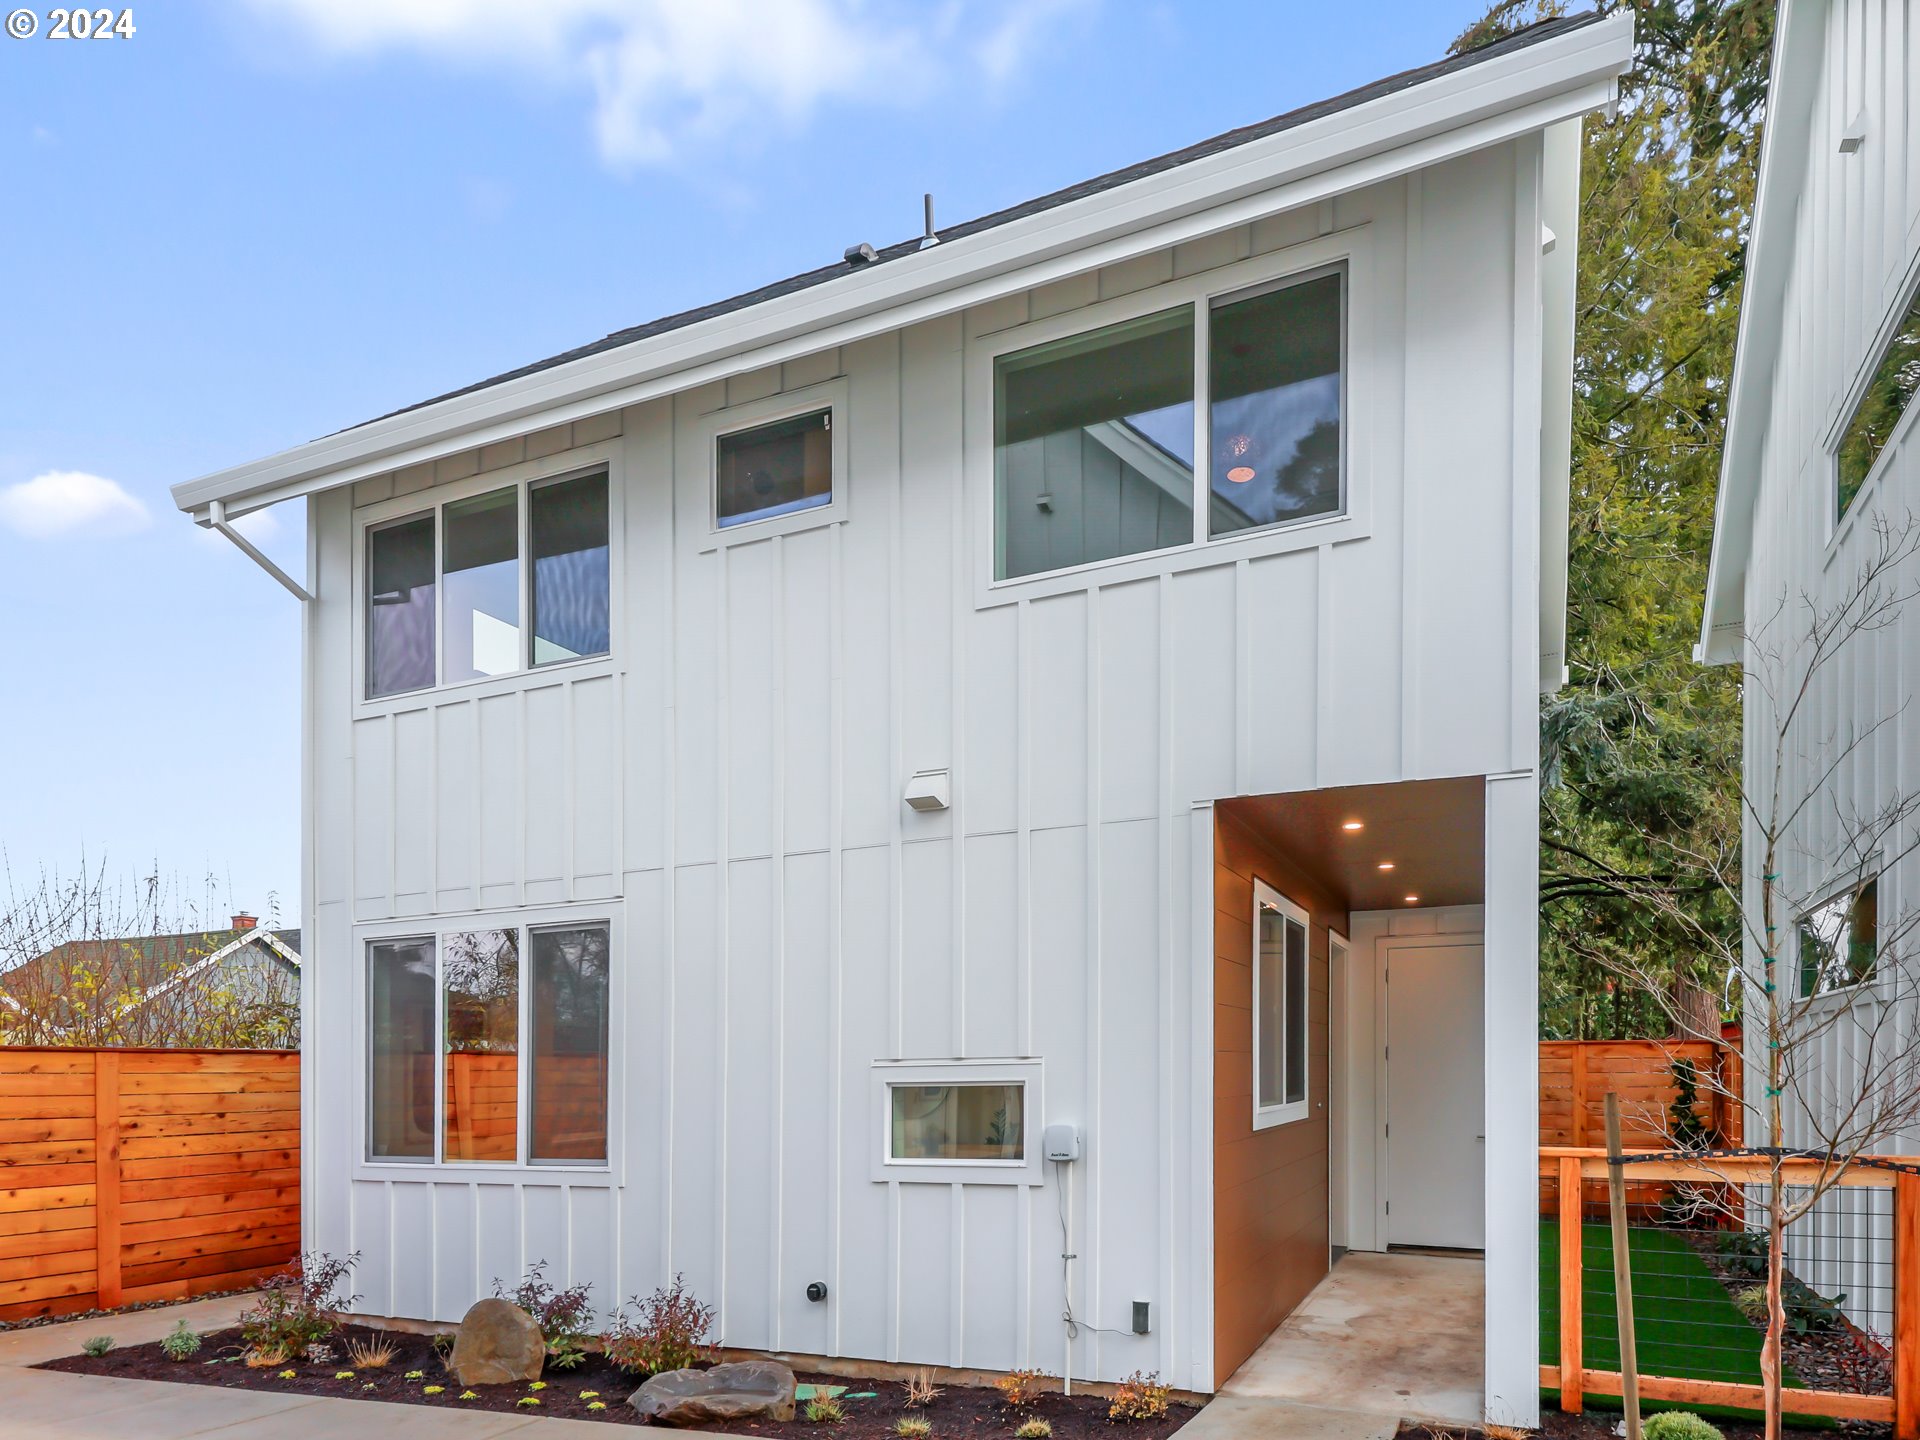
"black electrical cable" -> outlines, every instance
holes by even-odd
[[[1054,1160],[1057,1206],[1062,1231],[1063,1293],[1064,1308],[1062,1317],[1069,1342],[1078,1338],[1082,1329],[1101,1334],[1132,1336],[1134,1331],[1101,1327],[1079,1320],[1073,1313],[1070,1289],[1070,1262],[1077,1256],[1068,1252],[1069,1236],[1064,1183],[1062,1173],[1065,1162]]]

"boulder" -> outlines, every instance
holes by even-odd
[[[717,1365],[707,1370],[685,1369],[652,1375],[628,1400],[649,1423],[683,1426],[761,1418],[791,1422],[795,1413],[796,1376],[787,1366],[767,1359]]]
[[[476,1302],[466,1313],[459,1327],[449,1364],[454,1375],[463,1386],[490,1385],[536,1380],[541,1376],[546,1348],[539,1327],[527,1312],[503,1298],[487,1298]]]

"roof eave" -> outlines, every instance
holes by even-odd
[[[840,279],[392,416],[173,487],[174,503],[203,524],[216,500],[230,516],[524,433],[536,417],[542,427],[578,419],[948,313],[1432,165],[1609,104],[1632,57],[1633,18],[1625,9],[1612,17],[1300,125]]]

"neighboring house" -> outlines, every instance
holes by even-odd
[[[299,1043],[300,930],[261,930],[254,915],[236,914],[226,930],[71,941],[0,973],[0,1043],[204,1047],[291,1048]]]
[[[605,1305],[685,1274],[733,1347],[1118,1379],[1137,1368],[1210,1392],[1327,1272],[1335,1247],[1485,1247],[1487,1408],[1523,1423],[1537,1415],[1537,695],[1560,684],[1579,130],[1631,59],[1630,17],[1547,22],[1509,40],[988,216],[647,325],[174,492],[203,524],[294,497],[308,504],[306,596],[306,1245],[358,1255],[364,1311],[444,1321],[540,1259]]]
[[[1793,1066],[1802,1089],[1785,1106],[1790,1146],[1816,1143],[1806,1113],[1841,1115],[1861,1102],[1856,1066],[1904,1062],[1913,1016],[1879,1018],[1885,1005],[1912,1007],[1911,984],[1894,989],[1878,954],[1883,938],[1910,928],[1920,877],[1911,821],[1920,715],[1914,708],[1915,657],[1920,655],[1920,600],[1910,599],[1813,676],[1773,791],[1773,739],[1781,725],[1765,656],[1796,651],[1808,604],[1829,608],[1857,589],[1861,569],[1881,548],[1881,520],[1898,536],[1920,511],[1920,451],[1913,439],[1920,366],[1920,87],[1914,11],[1901,0],[1781,0],[1756,203],[1743,296],[1700,653],[1709,663],[1745,663],[1745,785],[1760,813],[1799,814],[1780,848],[1777,891],[1782,898],[1779,983],[1813,1001],[1806,1030],[1832,1007],[1858,1006],[1851,1025],[1835,1027]],[[1842,1222],[1823,1214],[1795,1253],[1796,1274],[1825,1293],[1844,1292],[1859,1323],[1890,1332],[1890,1264],[1843,1248],[1835,1237],[1885,1231],[1886,1220]],[[1765,1032],[1747,1025],[1749,1104],[1764,1106]],[[1761,846],[1751,810],[1744,849],[1749,896],[1760,893]],[[1888,595],[1915,594],[1920,580],[1911,557],[1889,579]],[[1761,956],[1748,943],[1748,969],[1757,974]],[[1888,1149],[1910,1154],[1918,1135]],[[1897,821],[1881,836],[1876,816]]]

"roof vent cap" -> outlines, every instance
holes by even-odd
[[[877,254],[873,246],[867,242],[860,242],[847,248],[842,255],[848,264],[856,267],[872,263],[877,259]]]

